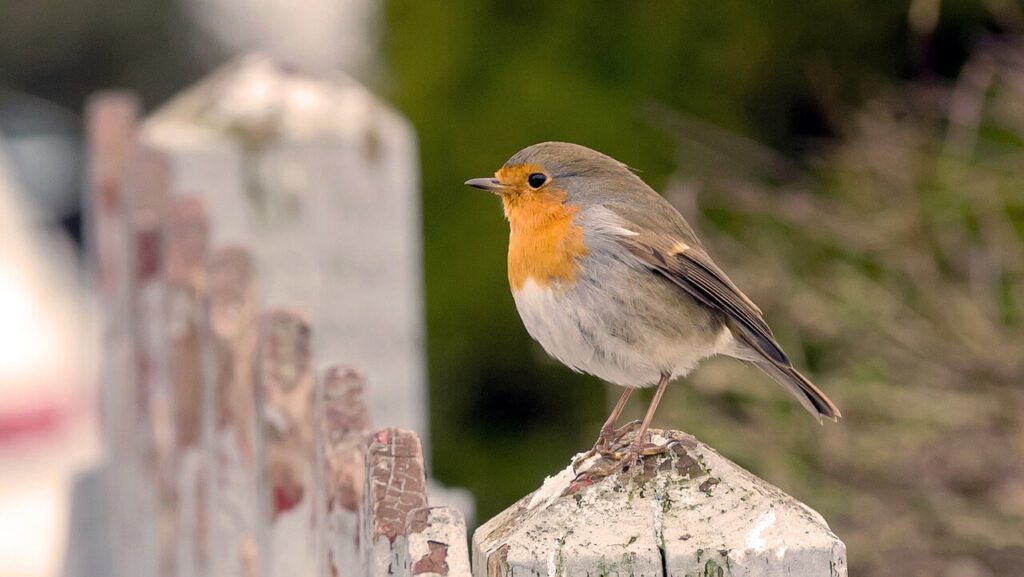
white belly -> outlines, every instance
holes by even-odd
[[[686,375],[704,358],[732,349],[732,334],[723,326],[716,335],[686,330],[687,320],[681,317],[677,324],[682,329],[669,334],[646,325],[644,312],[624,307],[624,295],[609,294],[606,286],[601,289],[586,286],[565,291],[555,286],[542,287],[531,279],[513,294],[518,311],[529,334],[541,344],[545,351],[576,371],[592,374],[606,381],[623,386],[640,387],[654,385],[665,371],[674,377]]]

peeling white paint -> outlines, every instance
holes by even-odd
[[[752,549],[756,551],[763,551],[765,548],[765,541],[763,534],[766,530],[775,524],[777,518],[774,510],[770,509],[760,516],[756,522],[754,527],[748,534],[745,542],[748,549]]]
[[[405,559],[406,566],[397,574],[404,575],[411,573],[412,567],[419,561],[429,556],[431,552],[430,542],[442,543],[446,548],[445,562],[448,566],[447,577],[469,577],[471,573],[468,551],[464,545],[466,538],[465,517],[456,509],[446,506],[428,507],[426,525],[420,532],[410,532],[406,537],[407,541]],[[436,572],[419,573],[419,577],[441,577]]]
[[[539,505],[543,508],[548,506],[556,500],[565,490],[576,476],[571,464],[554,476],[547,477],[541,487],[533,493],[527,508],[532,509]]]

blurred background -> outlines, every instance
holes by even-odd
[[[242,50],[258,47],[317,67],[342,69],[356,76],[411,119],[420,140],[433,477],[475,493],[478,523],[508,506],[591,444],[618,391],[551,361],[522,329],[505,281],[506,226],[495,198],[461,186],[464,179],[489,175],[519,148],[548,139],[587,144],[628,164],[676,205],[699,231],[716,260],[762,309],[788,353],[844,410],[841,424],[819,426],[768,377],[730,361],[713,361],[669,390],[654,425],[685,430],[822,513],[849,548],[851,575],[980,577],[1017,574],[1024,565],[1024,5],[1014,0],[921,0],[889,2],[564,2],[456,0],[432,2],[172,0],[0,0],[0,229],[0,312],[0,360],[0,504],[21,502],[29,463],[69,471],[95,456],[95,448],[45,440],[88,419],[92,364],[87,294],[81,273],[82,107],[90,92],[109,87],[132,87],[153,108]],[[30,542],[23,529],[0,521],[0,558]],[[52,353],[11,348],[28,333]],[[649,391],[631,404],[627,416],[641,417]]]

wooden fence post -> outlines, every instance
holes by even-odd
[[[258,366],[259,391],[262,396],[262,418],[267,486],[264,494],[269,496],[267,558],[270,576],[311,576],[316,574],[318,543],[313,527],[314,479],[313,407],[315,379],[311,354],[311,330],[304,316],[286,309],[275,309],[262,316]]]
[[[162,243],[166,248],[164,267],[166,325],[162,329],[166,334],[168,352],[167,367],[171,399],[167,401],[172,411],[169,421],[173,430],[166,474],[171,485],[163,503],[168,510],[168,522],[173,524],[170,537],[175,548],[175,577],[205,575],[208,571],[210,535],[207,505],[211,498],[210,451],[214,404],[213,391],[213,355],[209,321],[207,264],[209,240],[208,224],[205,207],[199,198],[177,195],[172,189],[162,220]]]
[[[148,145],[164,152],[173,160],[171,178],[176,190],[188,190],[205,200],[213,224],[213,245],[239,244],[250,248],[258,272],[263,307],[290,306],[307,315],[313,331],[319,364],[341,359],[364,372],[374,385],[368,392],[369,412],[378,421],[423,432],[427,430],[420,253],[418,160],[414,133],[408,122],[359,83],[341,74],[317,78],[259,56],[248,56],[229,64],[168,102],[143,124],[141,139]]]
[[[133,406],[128,408],[130,446],[127,452],[128,478],[124,488],[126,500],[134,505],[128,529],[131,559],[128,571],[146,575],[173,576],[177,550],[173,539],[174,511],[171,499],[174,483],[170,467],[173,439],[173,400],[167,376],[167,349],[164,328],[167,322],[162,274],[165,255],[160,225],[165,209],[168,186],[167,159],[157,151],[138,144],[129,156],[124,187],[128,219],[128,288],[126,298],[128,308],[132,391],[129,397]]]
[[[402,566],[401,552],[404,548],[406,519],[410,511],[427,505],[422,449],[416,433],[403,429],[389,428],[375,432],[371,438],[367,453],[362,530],[360,542],[366,577],[381,577],[398,574]]]
[[[135,430],[133,417],[135,409],[130,333],[127,206],[125,201],[124,184],[127,161],[135,142],[135,132],[141,105],[134,92],[100,92],[90,99],[85,112],[88,144],[88,182],[85,199],[87,244],[92,263],[93,280],[102,314],[102,362],[100,373],[101,416],[109,462],[104,475],[105,492],[108,502],[123,505],[112,510],[106,521],[113,549],[112,567],[121,572],[132,563],[133,553],[130,543],[139,536],[129,530],[137,503],[132,502],[132,494],[124,489],[131,485],[131,473],[128,461],[134,450]]]
[[[664,454],[644,458],[644,467],[634,475],[626,474],[593,479],[577,478],[572,465],[546,481],[541,487],[477,529],[473,539],[473,563],[475,576],[507,576],[515,574],[576,575],[628,575],[766,577],[785,575],[793,577],[846,577],[846,548],[816,512],[719,455],[716,451],[679,431],[651,431],[672,448]]]
[[[211,576],[216,577],[256,577],[262,575],[260,543],[266,540],[261,534],[262,511],[259,484],[261,469],[257,396],[256,365],[259,336],[257,287],[251,258],[244,248],[229,246],[214,251],[209,264],[211,325],[217,366],[213,457],[214,492],[209,514],[212,519],[212,549],[218,553],[211,556]]]
[[[369,414],[364,400],[365,382],[361,374],[346,367],[330,367],[320,381],[316,399],[316,410],[318,459],[317,470],[320,474],[318,485],[317,521],[323,550],[321,554],[322,568],[319,574],[324,577],[355,577],[361,564],[359,554],[359,510],[364,498],[365,453],[370,432]]]
[[[406,539],[405,548],[402,554],[404,575],[411,577],[470,577],[471,573],[469,557],[466,544],[467,534],[463,515],[456,509],[446,506],[416,508],[409,513],[406,524]]]
[[[97,280],[108,320],[104,337],[104,409],[112,459],[109,475],[117,569],[125,577],[310,577],[314,574],[353,575],[360,565],[374,572],[414,570],[404,539],[408,511],[427,505],[421,440],[410,430],[389,428],[369,436],[371,413],[389,424],[427,431],[420,295],[417,158],[414,134],[407,122],[358,83],[346,77],[316,78],[257,56],[240,59],[179,96],[137,128],[138,100],[127,94],[98,95],[89,108],[92,245],[98,262]],[[458,534],[457,514],[436,508],[416,520],[416,552]],[[360,376],[343,368],[326,371],[313,400],[317,364],[340,358],[368,373],[375,386],[364,390]],[[444,557],[454,562],[460,556],[454,549]],[[418,566],[430,568],[436,553]]]

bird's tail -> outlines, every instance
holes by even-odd
[[[787,388],[811,414],[817,417],[819,421],[826,418],[836,422],[842,416],[837,406],[816,386],[794,368],[790,366],[782,366],[767,359],[751,361],[775,380]]]

